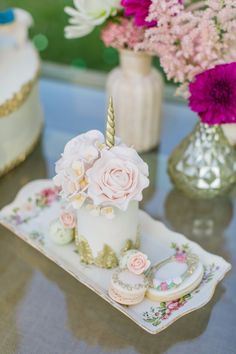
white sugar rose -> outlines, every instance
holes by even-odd
[[[67,39],[82,37],[88,34],[93,31],[95,27],[104,23],[109,16],[115,14],[114,10],[121,6],[120,5],[119,1],[115,0],[74,0],[74,4],[75,8],[69,7],[65,7],[65,12],[70,16],[69,23],[70,25],[65,27],[65,35]]]
[[[83,191],[83,184],[84,178],[82,178],[74,173],[72,169],[68,168],[67,170],[63,170],[54,177],[53,180],[56,186],[58,186],[61,190],[61,195],[66,198],[72,196],[81,191]]]
[[[122,146],[118,146],[108,150],[103,150],[101,153],[101,158],[96,161],[92,168],[88,169],[86,174],[88,178],[88,195],[92,200],[95,205],[106,206],[114,206],[125,211],[132,200],[141,201],[142,199],[142,191],[149,185],[148,172],[148,166],[138,155],[134,149]]]
[[[104,144],[104,138],[103,134],[99,131],[95,130],[91,130],[84,134],[79,135],[68,142],[65,147],[63,155],[64,160],[68,161],[73,162],[81,160],[87,163],[91,163],[98,158],[100,145]]]
[[[56,185],[61,188],[61,195],[65,198],[70,199],[82,194],[86,190],[88,185],[86,175],[86,171],[93,165],[94,161],[100,157],[100,151],[104,146],[104,136],[99,131],[93,130],[78,136],[69,141],[66,145],[63,153],[61,159],[57,161],[56,166],[56,175],[53,180]]]

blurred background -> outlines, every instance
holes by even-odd
[[[92,69],[106,72],[115,67],[118,63],[118,55],[115,49],[111,48],[106,48],[100,38],[100,28],[98,28],[91,34],[83,38],[70,40],[64,39],[64,28],[67,24],[68,20],[68,16],[64,12],[64,7],[73,5],[73,0],[42,0],[38,1],[32,0],[1,0],[0,10],[3,10],[9,7],[20,7],[30,12],[34,19],[34,25],[30,31],[30,36],[41,55],[42,59],[47,61],[70,65],[79,69]],[[159,67],[158,60],[154,58],[155,65]]]

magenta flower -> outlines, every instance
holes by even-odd
[[[121,0],[121,5],[124,7],[125,11],[125,16],[129,17],[130,16],[134,17],[134,19],[136,26],[141,27],[151,27],[156,25],[156,21],[152,21],[150,22],[146,21],[146,19],[149,14],[149,9],[152,2],[151,0]]]
[[[198,113],[202,122],[211,125],[217,124],[236,123],[236,62],[218,65],[215,67],[197,75],[194,82],[190,83],[189,88],[190,92],[189,105],[192,110],[193,111]]]

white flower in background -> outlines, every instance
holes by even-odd
[[[70,25],[65,27],[65,34],[66,38],[70,39],[75,38],[82,37],[92,32],[96,26],[100,25],[105,22],[108,17],[115,14],[117,10],[120,6],[120,1],[116,0],[74,0],[74,4],[75,8],[69,7],[65,7],[65,12],[72,17],[68,20]]]

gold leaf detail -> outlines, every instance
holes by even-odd
[[[5,165],[0,169],[0,177],[7,173],[24,161],[27,157],[27,156],[31,154],[36,146],[40,138],[42,130],[42,126],[41,125],[39,132],[30,146],[25,149],[25,151],[23,151],[16,157],[11,161]],[[0,117],[1,119],[1,115]]]
[[[105,268],[113,268],[118,266],[118,259],[115,253],[112,249],[111,247],[106,244],[105,244],[102,251],[100,251],[98,255],[95,259],[95,264],[100,267]]]
[[[76,244],[80,257],[81,262],[83,262],[87,264],[93,264],[94,262],[94,260],[91,249],[89,245],[88,241],[81,236],[76,236]]]
[[[140,247],[140,234],[139,232],[136,238],[136,241],[134,245],[135,250],[136,249],[139,249]]]
[[[20,90],[16,93],[11,98],[7,100],[2,104],[0,106],[0,118],[2,117],[6,117],[20,108],[26,100],[30,94],[39,76],[39,69],[36,73],[34,78],[23,85]]]
[[[133,244],[132,240],[128,239],[125,243],[125,244],[122,249],[121,251],[121,255],[122,255],[128,251],[129,250],[134,248],[134,244]]]

